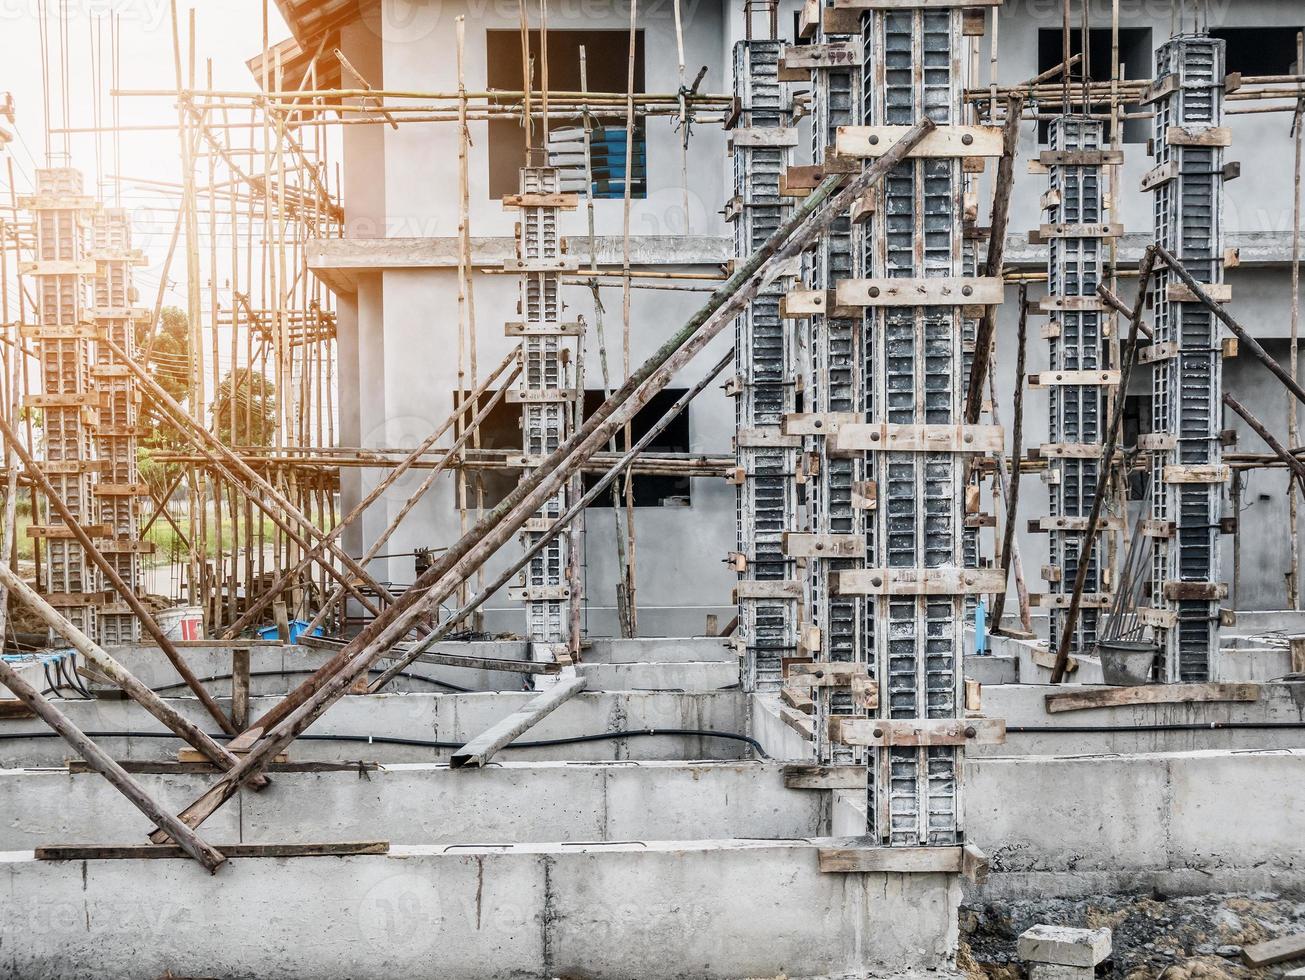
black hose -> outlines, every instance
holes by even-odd
[[[771,758],[756,739],[739,733],[692,729],[650,729],[627,730],[527,741],[516,741],[504,747],[509,749],[538,748],[635,737],[664,736],[678,736],[712,738],[744,742],[754,749],[762,759]],[[451,741],[405,738],[395,736],[305,733],[296,740],[325,741],[341,741],[425,747],[435,749],[456,749],[464,746],[466,741]],[[134,731],[84,731],[89,738],[153,738],[176,739],[176,735],[170,732]],[[50,729],[30,732],[0,732],[0,740],[19,740],[61,737]],[[212,733],[211,737],[218,741],[229,740],[232,736],[222,733]]]
[[[487,693],[476,689],[464,687],[446,681],[412,672],[404,671],[399,676],[425,682],[460,693]],[[316,670],[302,669],[251,671],[249,677],[314,675]],[[233,679],[231,673],[208,675],[198,679],[201,684]],[[183,682],[176,682],[151,688],[154,692],[160,693],[188,686]],[[383,669],[378,668],[369,670],[369,674],[383,674]]]
[[[1214,722],[1203,723],[1166,723],[1147,725],[1114,726],[1108,725],[1074,726],[1006,726],[1006,732],[1020,734],[1049,733],[1053,734],[1098,733],[1158,732],[1179,731],[1245,730],[1305,729],[1305,722]]]

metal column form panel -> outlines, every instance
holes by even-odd
[[[1063,309],[1051,315],[1051,322],[1059,329],[1049,331],[1049,371],[1100,371],[1108,366],[1107,334],[1108,314],[1102,309]],[[1053,444],[1101,445],[1105,438],[1107,392],[1101,385],[1048,385],[1049,441]],[[1099,164],[1069,166],[1058,164],[1048,166],[1052,205],[1048,208],[1050,224],[1101,227],[1106,220],[1105,168]],[[1052,298],[1096,297],[1096,288],[1102,281],[1105,240],[1099,236],[1050,237],[1048,244],[1048,296]],[[1048,460],[1049,516],[1087,519],[1093,505],[1100,464],[1098,456],[1072,459],[1053,453]],[[1049,144],[1052,151],[1099,151],[1105,149],[1103,122],[1079,115],[1060,115],[1050,122]],[[1049,565],[1061,572],[1058,580],[1047,583],[1049,594],[1070,594],[1077,575],[1084,534],[1078,530],[1049,531]],[[1073,652],[1090,650],[1097,640],[1099,609],[1080,609],[1069,649]],[[1101,548],[1092,548],[1084,591],[1090,594],[1104,591],[1100,563]],[[1055,605],[1048,611],[1049,639],[1053,651],[1059,643],[1067,610]]]
[[[527,459],[541,459],[558,448],[570,433],[570,416],[573,399],[580,396],[573,375],[576,359],[573,339],[557,333],[530,332],[533,325],[560,323],[562,307],[559,297],[559,271],[564,259],[558,225],[559,206],[533,203],[543,195],[560,194],[559,171],[550,167],[528,167],[521,169],[517,251],[520,278],[519,313],[526,326],[522,336],[522,368],[518,390],[522,406],[523,451]],[[568,575],[570,535],[559,534],[523,570],[526,635],[534,655],[547,657],[570,641]],[[569,482],[542,507],[536,516],[551,523],[569,507]],[[543,535],[537,531],[522,531],[523,543],[529,548]]]
[[[41,412],[45,460],[52,464],[48,478],[76,520],[85,527],[93,526],[97,515],[93,496],[94,466],[93,423],[98,419],[92,370],[92,337],[94,326],[88,315],[88,286],[95,269],[86,252],[86,231],[95,202],[84,196],[81,172],[70,168],[37,169],[34,196],[21,202],[32,212],[35,235],[35,261],[24,269],[35,278],[38,310],[35,338],[41,369],[41,395],[29,402]],[[85,634],[96,636],[96,609],[101,593],[100,575],[79,543],[71,538],[57,514],[48,515],[41,587],[49,601]]]
[[[139,500],[149,495],[140,481],[137,460],[139,393],[135,379],[117,364],[107,346],[99,344],[93,372],[101,395],[99,423],[94,436],[99,463],[96,493],[99,523],[109,530],[103,549],[114,569],[134,591],[140,588]],[[142,253],[132,249],[128,213],[122,209],[101,209],[92,220],[93,257],[97,265],[92,312],[99,333],[115,342],[131,357],[136,357],[136,325],[142,316],[149,318],[148,311],[138,311],[133,305],[137,298],[132,281],[132,267],[146,263]],[[140,641],[140,624],[131,612],[114,606],[103,608],[98,617],[98,640],[103,646]]]
[[[745,690],[773,690],[781,686],[781,661],[796,654],[798,601],[788,584],[797,585],[795,560],[784,553],[784,533],[797,527],[795,471],[797,464],[796,440],[782,435],[783,416],[795,410],[797,356],[794,335],[781,316],[781,301],[792,280],[784,276],[761,290],[735,322],[736,506],[737,551],[744,558],[737,598]],[[792,158],[789,146],[733,146],[734,191],[733,230],[736,256],[745,260],[777,230],[792,209],[791,199],[781,196],[780,180]],[[734,46],[734,92],[740,107],[738,127],[774,130],[791,124],[791,102],[777,72],[784,43],[776,40],[744,40]]]
[[[1220,323],[1202,304],[1171,299],[1168,288],[1179,281],[1165,266],[1158,265],[1152,296],[1156,344],[1176,344],[1176,356],[1153,363],[1153,431],[1173,436],[1176,448],[1152,452],[1151,518],[1173,524],[1172,536],[1155,541],[1152,575],[1152,605],[1175,614],[1175,626],[1162,630],[1165,678],[1170,681],[1203,681],[1215,676],[1219,626],[1218,600],[1172,598],[1168,583],[1213,583],[1220,571],[1220,519],[1226,486],[1221,483],[1166,483],[1166,467],[1219,464],[1222,404]],[[1155,239],[1169,250],[1199,282],[1215,284],[1223,282],[1222,189],[1223,147],[1174,142],[1174,126],[1194,134],[1222,124],[1225,42],[1201,33],[1173,37],[1156,51],[1156,79],[1174,75],[1177,85],[1154,105],[1154,150],[1156,167],[1170,166],[1175,176],[1154,189]]]
[[[958,424],[963,420],[966,319],[960,306],[900,307],[867,307],[862,330],[862,410],[870,422],[905,424]],[[878,687],[877,718],[911,720],[956,718],[960,715],[965,595],[881,595],[865,596],[861,641]],[[862,123],[869,125],[910,125],[926,115],[941,126],[964,123],[962,104],[964,46],[960,8],[872,10],[861,18],[864,59]],[[874,451],[864,454],[865,478],[876,484],[878,504],[866,525],[867,565],[891,569],[955,568],[966,565],[964,515],[965,457],[949,452]],[[963,276],[966,270],[963,212],[965,179],[960,158],[922,158],[903,162],[877,190],[877,205],[862,229],[860,264],[869,278],[918,278]],[[893,747],[869,751],[868,832],[887,845],[950,844],[960,841],[960,751],[956,746]]]
[[[832,415],[859,414],[866,411],[861,316],[833,309],[826,315],[812,315],[804,321],[807,352],[803,400],[804,412]],[[864,644],[864,598],[834,594],[831,583],[839,572],[864,567],[864,561],[851,558],[807,557],[802,579],[806,634],[819,640],[799,654],[823,661],[869,664],[870,653]],[[858,487],[866,477],[863,459],[830,453],[828,434],[806,436],[804,447],[806,526],[812,534],[863,537],[869,532],[866,510],[858,505]],[[825,163],[832,153],[839,126],[854,125],[860,120],[861,68],[855,65],[815,68],[811,71],[811,155],[814,164]],[[804,257],[803,280],[807,289],[832,291],[838,281],[859,275],[857,232],[849,216],[840,216]],[[849,763],[863,759],[866,750],[829,743],[828,724],[830,716],[865,714],[855,706],[849,688],[815,688],[815,743],[819,759]],[[824,43],[856,39],[847,35],[827,34],[822,26],[816,41]]]

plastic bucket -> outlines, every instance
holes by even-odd
[[[197,606],[178,606],[161,611],[155,617],[158,624],[168,638],[178,640],[198,640],[202,638],[202,608]]]
[[[1151,642],[1120,640],[1103,640],[1098,643],[1097,649],[1105,682],[1110,685],[1127,686],[1150,684],[1151,672],[1159,648]]]

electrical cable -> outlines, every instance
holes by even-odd
[[[404,671],[400,676],[432,684],[460,693],[485,693],[478,689],[463,687],[446,681],[412,672]],[[251,671],[249,677],[288,676],[311,675],[317,671],[306,669]],[[198,679],[201,684],[233,679],[231,673],[209,675]],[[177,682],[151,688],[156,694],[185,687],[185,682]],[[368,673],[376,674],[383,673],[383,669],[373,669]]]
[[[503,748],[510,749],[541,748],[635,737],[671,736],[710,738],[745,742],[763,759],[771,759],[757,739],[738,733],[696,729],[650,728],[646,729],[628,729],[616,731],[538,740],[516,741]],[[461,749],[467,741],[456,741],[404,738],[395,736],[306,733],[297,738],[302,741],[340,741],[446,749]],[[89,738],[147,738],[178,739],[173,732],[141,731],[84,731]],[[23,740],[61,737],[51,729],[30,732],[0,732],[0,740]],[[232,736],[225,733],[211,733],[210,737],[218,741],[229,740]]]

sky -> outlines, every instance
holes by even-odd
[[[111,122],[112,47],[111,18],[119,27],[118,85],[124,89],[175,88],[170,0],[0,0],[0,93],[10,92],[17,110],[14,125],[0,119],[0,126],[17,132],[7,149],[13,163],[18,194],[29,192],[34,168],[46,164],[45,76],[49,77],[50,127],[65,126],[64,102],[69,126],[81,127],[94,125],[98,90],[102,123]],[[112,206],[117,193],[131,214],[134,244],[145,252],[151,264],[133,271],[143,305],[153,305],[175,217],[173,200],[159,190],[113,179],[119,177],[177,182],[181,174],[176,130],[121,133],[116,149],[112,137],[75,134],[66,137],[72,165],[84,171],[86,193],[98,193]],[[203,80],[209,58],[216,88],[253,92],[257,86],[244,61],[262,49],[263,0],[175,0],[183,54],[187,45],[189,10],[195,9],[197,76]],[[117,100],[121,124],[176,125],[173,99],[124,97]],[[185,306],[184,265],[177,256],[164,303]],[[274,43],[289,35],[274,3],[269,3],[269,36]],[[7,199],[9,191],[4,150],[0,150],[0,193]],[[55,154],[63,152],[65,137],[56,134],[49,137]],[[61,59],[61,35],[67,38],[67,57]],[[66,95],[61,81],[66,68]]]

